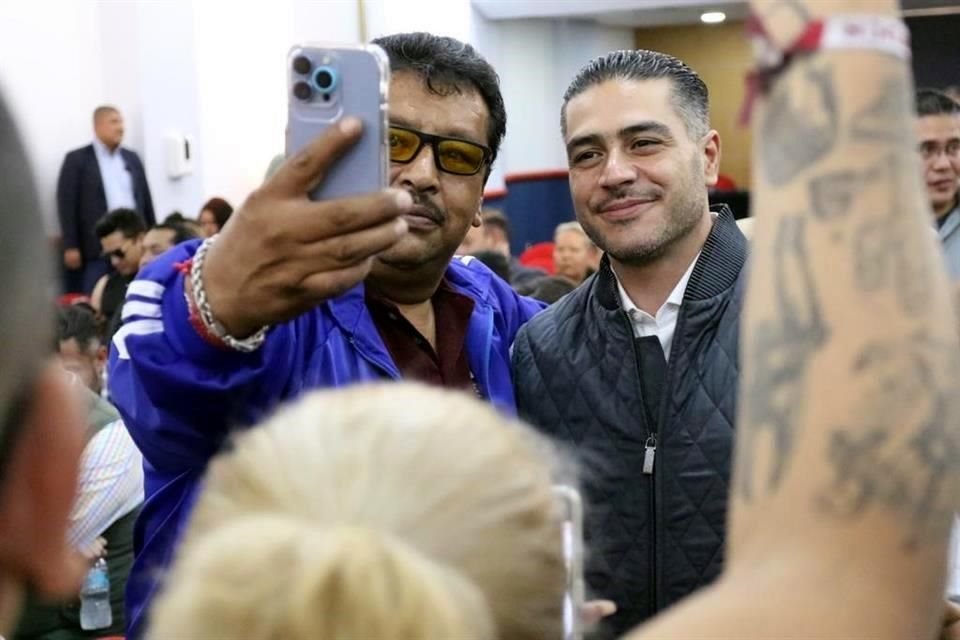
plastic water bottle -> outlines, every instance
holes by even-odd
[[[89,571],[85,579],[80,594],[81,603],[80,614],[80,622],[82,630],[96,630],[112,626],[112,613],[110,603],[110,583],[107,562],[101,557]]]

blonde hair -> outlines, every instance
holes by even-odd
[[[485,639],[538,640],[561,637],[564,576],[559,518],[551,487],[561,470],[556,453],[541,438],[469,396],[404,382],[312,393],[236,439],[234,449],[213,461],[181,548],[151,616],[150,638],[358,639],[437,640]]]

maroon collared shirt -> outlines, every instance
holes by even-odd
[[[368,308],[384,344],[404,378],[447,388],[475,390],[465,347],[465,339],[474,304],[472,299],[455,291],[443,280],[431,300],[433,305],[436,328],[436,351],[429,342],[399,311],[394,305],[369,293],[367,295]]]

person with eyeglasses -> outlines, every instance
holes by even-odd
[[[138,525],[137,556],[128,585],[128,638],[140,637],[159,578],[174,553],[208,463],[235,427],[255,423],[279,404],[312,388],[329,388],[382,380],[413,380],[477,395],[509,413],[515,412],[508,351],[520,326],[543,308],[542,303],[521,297],[476,259],[452,256],[470,228],[481,224],[482,192],[504,135],[506,119],[497,73],[471,46],[450,38],[415,32],[376,39],[391,61],[389,116],[390,190],[337,200],[313,202],[306,195],[361,134],[360,123],[349,116],[279,168],[236,210],[218,236],[177,246],[148,265],[129,287],[121,325],[113,341],[109,368],[110,392],[145,460],[147,498]]]
[[[138,271],[143,252],[143,239],[147,229],[142,217],[133,209],[116,209],[105,216],[97,223],[95,230],[101,245],[103,257],[109,260],[113,270],[99,279],[93,289],[91,296],[91,304],[102,319],[105,327],[105,342],[108,344],[120,323],[120,312],[128,287],[135,277]]]
[[[920,89],[916,95],[918,152],[923,164],[923,173],[927,192],[947,261],[949,274],[954,278],[960,277],[960,180],[960,104],[945,94],[932,89]]]

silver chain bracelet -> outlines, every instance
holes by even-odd
[[[229,347],[234,350],[246,353],[254,352],[263,345],[269,326],[262,327],[250,337],[243,339],[238,339],[228,334],[225,328],[215,317],[207,299],[202,276],[202,271],[206,256],[209,249],[219,236],[215,235],[203,241],[193,258],[190,273],[193,296],[200,318],[204,326],[210,333]]]

